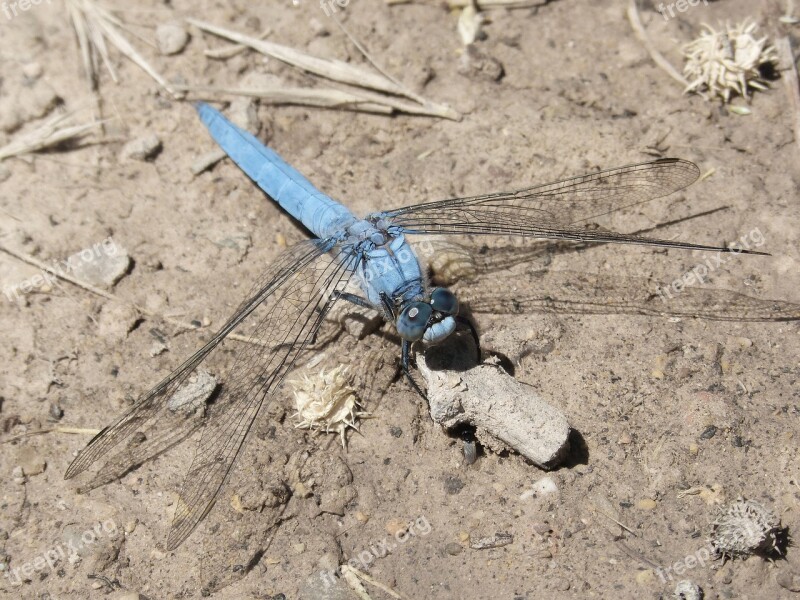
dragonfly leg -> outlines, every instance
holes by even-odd
[[[352,293],[339,291],[335,291],[332,295],[340,299],[344,300],[361,307],[372,309],[374,310],[375,307],[365,299]]]
[[[457,323],[463,325],[469,329],[472,335],[475,344],[477,356],[477,363],[481,362],[482,355],[479,337],[476,329],[471,320],[466,317],[462,315],[455,315],[455,319]]]
[[[416,381],[414,379],[410,371],[410,366],[409,366],[411,342],[407,340],[402,340],[402,351],[401,366],[404,373],[413,389],[428,403],[428,398]]]

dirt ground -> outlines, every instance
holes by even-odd
[[[358,343],[343,333],[324,347],[326,358],[376,372],[364,406],[371,414],[343,451],[336,438],[295,429],[290,391],[283,391],[259,419],[236,469],[207,518],[178,550],[166,551],[167,532],[193,451],[192,440],[87,495],[76,492],[87,475],[65,482],[65,469],[92,434],[57,431],[66,427],[100,430],[210,337],[286,243],[303,239],[305,234],[229,162],[193,176],[192,162],[215,147],[189,104],[170,99],[143,71],[111,50],[121,81],[99,80],[106,140],[3,162],[0,203],[1,244],[50,263],[110,239],[133,259],[127,273],[109,292],[158,314],[207,325],[189,332],[63,281],[0,303],[4,344],[0,348],[1,490],[0,595],[25,598],[302,598],[356,598],[338,566],[350,564],[407,598],[668,598],[681,578],[700,584],[707,598],[797,598],[781,581],[800,580],[800,553],[790,546],[784,560],[706,561],[703,550],[719,505],[744,495],[774,510],[791,533],[800,527],[800,385],[798,322],[723,321],[624,314],[563,314],[521,310],[514,314],[474,313],[486,349],[507,354],[517,377],[562,411],[576,432],[568,463],[547,474],[514,454],[484,452],[473,465],[464,464],[461,442],[432,423],[420,399],[397,374],[397,343],[372,334]],[[516,188],[654,158],[654,149],[696,162],[710,176],[683,192],[610,217],[608,224],[628,232],[722,207],[727,209],[661,229],[660,236],[716,245],[762,234],[768,256],[734,256],[713,268],[705,287],[739,291],[755,298],[800,302],[798,239],[800,155],[783,80],[755,96],[747,117],[683,92],[650,58],[628,24],[622,0],[556,0],[537,8],[491,11],[471,67],[466,69],[455,14],[438,2],[388,5],[381,0],[351,0],[336,13],[383,67],[422,95],[462,112],[461,122],[291,106],[260,106],[261,136],[320,188],[358,213],[436,199]],[[57,95],[68,110],[93,106],[64,4],[46,0],[0,22],[0,146],[43,120]],[[316,1],[146,2],[104,2],[148,41],[159,24],[191,16],[271,40],[326,57],[365,63],[362,57]],[[610,281],[636,277],[654,290],[707,259],[697,252],[608,245],[549,255],[549,268],[593,274]],[[168,79],[213,85],[234,84],[252,73],[270,73],[293,85],[314,85],[314,79],[252,52],[212,61],[202,51],[225,43],[191,28],[192,39],[180,54],[164,57],[135,37],[135,45]],[[666,21],[649,2],[641,6],[642,19],[655,44],[673,64],[680,65],[679,47],[699,33],[700,24],[753,17],[770,36],[777,30],[782,3],[722,0],[689,8]],[[530,266],[518,265],[465,286],[471,298],[538,291]],[[154,133],[164,148],[149,162],[120,158],[124,143]],[[39,274],[39,270],[3,252],[0,277],[4,289]],[[481,538],[510,539],[496,548],[472,549]],[[374,600],[392,596],[366,583]],[[226,357],[242,350],[241,342],[228,342]]]

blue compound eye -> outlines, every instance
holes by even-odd
[[[453,315],[457,314],[459,306],[458,301],[454,294],[445,288],[434,288],[431,293],[431,298],[430,303],[434,310],[441,313],[449,315]]]
[[[423,302],[414,302],[407,306],[401,313],[397,320],[396,326],[400,336],[409,341],[417,341],[422,339],[433,311],[431,305]]]

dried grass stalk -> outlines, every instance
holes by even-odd
[[[77,139],[102,123],[98,121],[76,125],[72,125],[68,123],[74,113],[72,114],[58,115],[46,121],[36,129],[21,135],[16,139],[0,149],[0,161],[12,157],[31,153],[53,147],[68,140]]]
[[[240,44],[245,45],[261,53],[316,75],[342,83],[395,96],[403,96],[421,104],[423,108],[416,107],[412,110],[407,110],[414,105],[377,95],[361,99],[388,105],[400,111],[459,120],[461,115],[449,107],[434,104],[427,101],[381,74],[372,73],[339,60],[316,57],[286,46],[258,39],[196,19],[188,18],[187,22],[202,30]],[[353,95],[364,96],[365,92],[353,93]]]
[[[113,80],[118,81],[116,72],[111,62],[106,41],[110,42],[121,53],[151,76],[156,82],[173,96],[177,98],[177,94],[170,84],[144,59],[121,32],[125,25],[110,13],[90,0],[66,0],[69,13],[77,36],[85,71],[93,89],[97,88],[98,72],[98,56],[102,59]]]

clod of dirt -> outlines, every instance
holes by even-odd
[[[474,45],[468,45],[461,57],[458,69],[459,74],[463,75],[470,78],[481,79],[497,82],[501,80],[505,74],[503,65],[499,61],[477,49]]]

